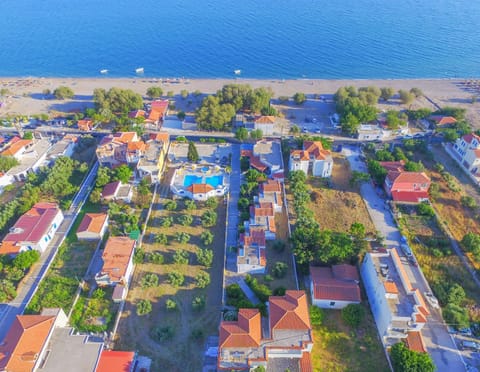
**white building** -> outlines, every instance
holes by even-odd
[[[101,270],[95,276],[95,280],[99,286],[112,286],[121,285],[126,286],[130,279],[133,269],[133,259],[136,241],[126,237],[110,237],[107,241],[102,256],[103,265]]]
[[[290,154],[289,163],[289,170],[291,171],[302,170],[307,176],[309,173],[310,168],[311,170],[311,175],[318,177],[330,177],[333,169],[333,159],[330,151],[324,149],[322,143],[319,141],[304,141],[303,146],[303,150],[292,150]]]
[[[480,136],[473,133],[462,136],[452,145],[447,145],[446,148],[447,150],[452,156],[468,173],[477,179],[477,182],[480,182]]]
[[[15,255],[21,252],[31,250],[36,250],[41,253],[45,251],[64,218],[62,211],[58,207],[58,205],[54,203],[41,202],[36,204],[28,211],[18,219],[14,226],[10,230],[3,240],[0,249],[0,254],[4,254]]]
[[[390,346],[403,339],[407,339],[413,334],[420,336],[420,332],[427,321],[427,317],[430,313],[422,295],[418,289],[413,288],[404,268],[396,249],[392,248],[385,252],[367,253],[361,266],[361,275],[380,337],[385,346]]]
[[[240,234],[240,239],[239,237],[240,244],[237,257],[237,272],[241,273],[260,274],[265,273],[266,263],[266,243],[265,230],[260,227],[250,227],[246,233]]]
[[[269,136],[274,134],[275,124],[276,120],[275,116],[261,116],[254,119],[254,128],[257,130],[261,130],[264,136]]]

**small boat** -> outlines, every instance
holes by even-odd
[[[135,71],[137,74],[141,74],[144,73],[144,68],[142,67],[138,68],[136,68]]]
[[[239,69],[235,70],[234,71],[235,76],[236,75],[240,75],[241,74],[241,70]]]
[[[108,73],[108,69],[103,69],[99,71],[101,72],[99,73],[103,74],[107,74]]]

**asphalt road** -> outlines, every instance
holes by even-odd
[[[435,309],[428,304],[431,315],[423,328],[422,333],[427,351],[431,356],[436,366],[438,371],[446,371],[451,372],[466,371],[465,363],[450,335],[439,311]],[[367,209],[377,230],[385,237],[385,242],[388,247],[395,247],[402,259],[404,256],[399,244],[401,235],[397,227],[390,210],[386,204],[379,191],[370,183],[364,183],[361,187],[361,194],[366,203]],[[407,260],[402,260],[406,272],[414,288],[418,288],[423,293],[431,290],[422,273],[420,268],[409,264]],[[358,158],[361,154],[358,146],[347,146],[343,148],[343,152],[349,161],[352,170],[367,172],[367,168],[365,163]]]
[[[0,305],[0,340],[3,340],[16,316],[22,314],[28,304],[34,295],[41,281],[47,272],[60,246],[63,242],[80,210],[83,203],[86,198],[95,178],[98,168],[98,162],[96,162],[90,171],[73,200],[71,208],[65,212],[64,219],[46,250],[42,254],[38,263],[33,267],[31,272],[27,275],[26,279],[18,291],[17,296],[12,302]]]

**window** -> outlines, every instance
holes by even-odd
[[[335,306],[335,301],[331,301],[330,304],[330,306]]]

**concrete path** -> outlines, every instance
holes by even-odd
[[[465,365],[455,344],[449,334],[440,312],[428,305],[431,315],[428,320],[422,331],[423,338],[428,352],[431,356],[436,366],[438,371],[445,371],[454,372],[467,370]],[[381,196],[381,192],[374,187],[371,183],[364,183],[361,187],[361,195],[365,201],[369,213],[376,228],[385,238],[385,242],[388,247],[394,247],[402,259],[404,255],[399,245],[401,235],[397,227],[390,210],[385,201]],[[415,267],[409,264],[407,260],[402,260],[406,272],[414,288],[418,288],[421,293],[431,290],[419,267]],[[359,159],[360,151],[357,146],[344,146],[343,153],[347,158],[351,166],[352,170],[367,172],[367,168],[365,163]]]
[[[4,338],[16,316],[22,314],[25,308],[35,293],[41,281],[46,274],[60,246],[63,242],[75,220],[91,188],[98,169],[98,162],[93,166],[73,200],[71,207],[65,214],[64,220],[55,234],[46,250],[41,256],[39,261],[32,269],[18,291],[17,296],[12,302],[0,305],[0,341]]]

